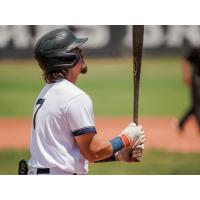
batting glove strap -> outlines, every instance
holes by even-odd
[[[129,137],[124,134],[123,133],[120,137],[124,144],[125,148],[129,147],[131,143]]]

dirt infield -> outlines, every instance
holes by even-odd
[[[176,126],[176,121],[172,118],[144,117],[140,119],[144,127],[147,139],[146,148],[162,149],[171,151],[182,152],[200,152],[200,135],[193,119],[189,121],[184,132],[182,134],[177,131]],[[0,149],[9,149],[24,148],[28,148],[29,144],[30,133],[31,125],[31,119],[27,118],[0,118]],[[115,118],[103,117],[97,117],[96,121],[98,133],[102,135],[103,138],[109,138],[119,133],[132,119],[128,117]]]

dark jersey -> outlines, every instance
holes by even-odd
[[[199,127],[200,129],[200,48],[193,48],[189,51],[188,55],[185,56],[185,59],[191,64],[192,68],[192,83],[191,87],[192,93],[192,102],[195,116],[198,122]]]
[[[193,71],[194,73],[199,75],[200,77],[200,48],[192,48],[188,53],[188,54],[184,56],[185,59],[189,62],[190,62],[193,68]]]

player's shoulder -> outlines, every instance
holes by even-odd
[[[86,93],[74,84],[69,81],[65,79],[61,80],[56,82],[56,87],[54,87],[58,90],[63,90],[67,92],[68,93],[73,93],[74,95],[75,96],[83,94],[87,94]]]
[[[92,101],[89,95],[85,93],[82,93],[78,95],[73,97],[70,101],[69,103],[77,101],[75,102],[79,102],[84,105],[84,104],[89,103],[89,104],[93,102]]]
[[[93,104],[91,98],[85,93],[86,94],[82,94],[75,96],[69,100],[65,106],[65,108],[67,111],[67,112],[71,113],[75,113],[79,112],[79,115],[84,109],[84,112],[89,110],[93,110]]]
[[[81,96],[88,96],[85,92],[72,83],[66,80],[61,80],[59,81],[55,82],[57,83],[46,84],[40,92],[37,98],[45,98],[50,100],[51,99],[67,102],[68,102],[72,99]]]
[[[82,90],[78,87],[72,83],[67,80],[61,80],[63,81],[59,81],[57,85],[58,88],[62,88],[63,91],[64,89],[64,93],[62,94],[67,94],[68,98],[68,102],[70,105],[73,101],[74,104],[75,102],[77,103],[86,104],[84,105],[88,104],[92,104],[92,101],[90,97],[86,92]]]

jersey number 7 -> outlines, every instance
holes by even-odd
[[[36,103],[36,105],[39,105],[36,111],[35,112],[33,119],[33,126],[35,130],[36,122],[36,116],[39,110],[42,106],[45,100],[46,99],[38,99]]]

